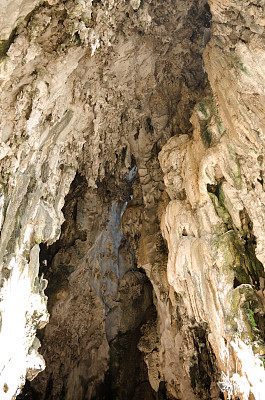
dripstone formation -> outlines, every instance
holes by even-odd
[[[0,0],[0,274],[0,400],[219,400],[224,399],[263,400],[265,383],[265,185],[264,181],[265,131],[265,0],[54,0]]]

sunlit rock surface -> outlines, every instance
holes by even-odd
[[[87,399],[171,399],[192,400],[233,398],[262,400],[265,381],[264,306],[265,275],[263,265],[265,261],[264,156],[264,7],[264,1],[170,0],[142,0],[0,1],[0,227],[1,296],[0,367],[0,399],[76,400]]]

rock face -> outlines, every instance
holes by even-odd
[[[264,189],[264,44],[264,1],[171,0],[166,3],[161,0],[105,0],[48,0],[44,2],[0,0],[0,113],[1,232],[0,245],[1,276],[0,301],[1,323],[0,399],[79,400],[84,399],[145,399],[214,400],[226,398],[249,400],[262,400],[265,382],[264,303],[265,278]]]

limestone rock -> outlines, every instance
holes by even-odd
[[[2,2],[0,9],[0,225],[0,260],[1,264],[0,301],[1,322],[0,399],[7,399],[101,399],[146,399],[217,400],[223,397],[261,400],[265,381],[264,264],[265,260],[264,207],[264,25],[264,1],[209,0],[209,6],[205,0],[134,1],[50,0],[44,2],[19,0]]]

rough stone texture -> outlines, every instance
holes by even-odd
[[[0,11],[0,113],[1,230],[0,247],[1,274],[0,399],[13,399],[20,391],[26,379],[31,380],[46,366],[46,370],[26,386],[19,399],[146,399],[216,400],[224,397],[261,400],[265,381],[264,312],[264,202],[263,162],[264,122],[264,1],[209,0],[212,16],[211,26],[209,8],[203,0],[135,1],[50,0],[40,3],[20,1],[6,2]],[[36,330],[44,327],[48,321],[47,296],[50,322],[36,337]]]
[[[0,5],[0,55],[1,53],[1,46],[5,44],[5,41],[9,41],[12,32],[34,8],[40,1],[38,0],[1,0]]]

